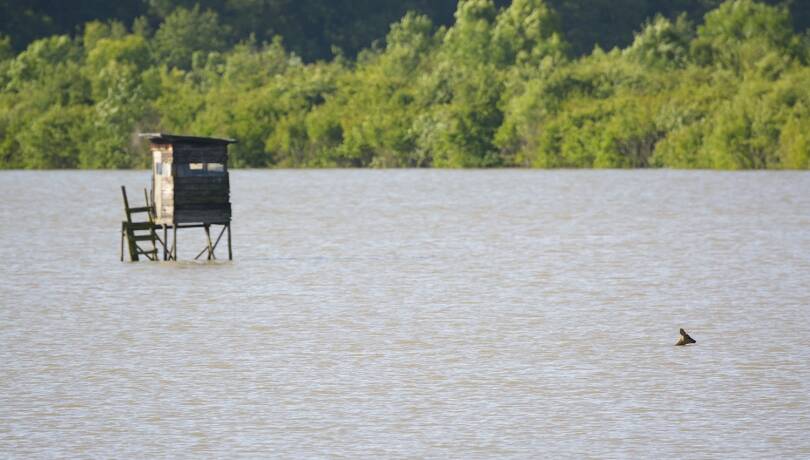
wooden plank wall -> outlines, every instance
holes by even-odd
[[[159,154],[162,162],[163,174],[159,177],[154,177],[154,181],[160,181],[160,209],[156,209],[156,223],[161,224],[169,224],[173,223],[174,205],[173,156],[173,149],[171,144],[152,144],[151,149],[153,152]]]
[[[175,204],[174,199],[175,195],[174,188],[174,181],[172,175],[164,175],[161,179],[161,206],[159,220],[163,223],[170,223],[173,221],[174,213],[174,206]],[[171,168],[173,163],[164,163],[164,168]]]
[[[194,163],[220,163],[224,165],[224,172],[202,175],[181,176],[176,173],[180,169],[175,165],[174,174],[174,222],[179,223],[226,223],[231,221],[231,210],[229,186],[229,175],[227,169],[227,145],[198,145],[179,143],[173,146],[174,160],[174,165]]]
[[[152,152],[159,152],[162,158],[164,174],[154,179],[160,181],[161,192],[157,223],[162,224],[203,223],[229,223],[231,218],[231,210],[229,184],[227,144],[214,144],[176,143],[171,145],[152,144]],[[195,175],[185,175],[182,171],[188,169],[187,165],[193,163],[219,163],[223,165],[223,172]]]
[[[176,163],[218,163],[227,164],[227,144],[217,145],[198,145],[187,143],[177,143],[173,145],[174,159]]]
[[[176,207],[174,217],[176,223],[208,223],[212,224],[227,223],[231,221],[231,206],[229,203],[220,205],[185,205]]]

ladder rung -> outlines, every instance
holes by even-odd
[[[134,241],[152,241],[155,237],[152,235],[133,235],[132,237]]]
[[[151,206],[148,206],[144,207],[138,207],[128,208],[128,212],[131,213],[138,213],[149,212],[153,209],[152,208]]]
[[[155,225],[149,222],[137,222],[139,223],[135,223],[127,224],[127,227],[131,230],[135,231],[136,230],[151,230],[155,228],[156,228]]]

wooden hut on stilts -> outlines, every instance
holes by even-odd
[[[178,260],[177,243],[178,229],[203,228],[208,244],[196,255],[195,260],[206,254],[208,260],[216,259],[215,251],[224,235],[227,233],[228,259],[233,260],[231,237],[231,210],[228,165],[228,146],[236,140],[155,133],[147,133],[140,136],[149,140],[152,157],[152,186],[151,193],[144,190],[146,205],[142,207],[130,207],[125,187],[122,187],[126,220],[121,223],[121,260],[124,261],[124,240],[126,240],[131,261],[138,261],[142,255],[149,260]],[[146,215],[146,220],[136,221],[137,215]],[[212,230],[219,230],[218,236],[212,239]]]

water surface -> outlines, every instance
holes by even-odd
[[[487,458],[688,456],[694,458],[810,457],[810,174],[782,172],[564,171],[238,171],[232,172],[234,263],[119,263],[118,256],[122,206],[118,185],[125,184],[138,204],[149,172],[0,172],[0,455],[15,457],[109,457],[202,456]],[[192,259],[205,245],[201,230],[180,232],[180,258]],[[699,342],[690,347],[673,347],[680,326]]]

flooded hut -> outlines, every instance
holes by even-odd
[[[152,190],[146,197],[147,207],[130,209],[125,189],[123,189],[127,220],[131,259],[136,261],[139,253],[153,260],[158,260],[158,243],[163,245],[163,260],[177,260],[177,229],[204,228],[209,245],[197,258],[207,251],[209,259],[215,259],[214,251],[223,234],[227,231],[229,259],[232,259],[230,227],[231,223],[231,211],[228,163],[228,145],[237,142],[231,139],[189,136],[160,133],[145,133],[140,136],[149,140],[152,159]],[[148,222],[132,222],[132,214],[144,209],[148,214]],[[211,238],[210,230],[212,226],[222,226],[221,231],[215,242]],[[152,237],[153,247],[145,250],[137,246],[139,241],[149,241],[148,236]],[[149,231],[149,235],[136,235],[136,230]],[[172,230],[173,237],[170,245],[168,239],[168,230]],[[163,239],[157,233],[163,230]]]

